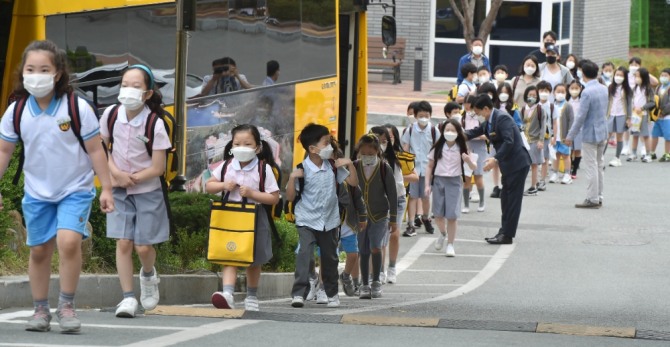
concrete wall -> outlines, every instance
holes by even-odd
[[[423,63],[422,80],[428,80],[428,60],[431,54],[429,40],[430,26],[430,0],[397,0],[396,13],[397,37],[406,39],[406,58],[401,67],[401,77],[404,83],[412,83],[414,70],[414,48],[419,46],[423,48]],[[369,36],[381,36],[381,19],[384,14],[392,15],[392,10],[388,8],[385,13],[381,6],[377,5],[368,6],[368,30]]]
[[[572,50],[579,58],[587,58],[599,64],[613,58],[628,59],[629,49],[630,17],[630,0],[619,0],[615,1],[603,0],[573,0],[574,6],[572,40]]]

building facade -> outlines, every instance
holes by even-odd
[[[489,58],[492,67],[498,64],[508,65],[511,75],[516,75],[524,56],[540,47],[542,33],[552,30],[559,35],[558,45],[562,56],[573,53],[582,58],[588,58],[599,64],[614,58],[626,59],[628,55],[630,23],[630,0],[505,0],[498,14],[484,51]],[[402,70],[403,80],[413,80],[415,48],[420,46],[423,51],[422,80],[455,81],[459,57],[467,53],[461,23],[455,15],[448,0],[396,0],[397,35],[407,40],[405,58]],[[384,11],[380,6],[370,5],[368,9],[369,36],[380,36],[381,27],[373,24],[378,23],[383,15],[390,14],[390,10]],[[476,32],[488,12],[492,0],[476,0],[474,20]],[[381,0],[389,4],[391,0]]]

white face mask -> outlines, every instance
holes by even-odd
[[[478,115],[476,116],[479,123],[483,123],[487,120],[486,119],[484,116]]]
[[[501,93],[499,96],[500,101],[503,102],[507,102],[509,98],[509,94],[507,93]]]
[[[479,82],[479,80],[478,76],[474,76],[472,82],[476,84],[480,83]]]
[[[571,70],[575,67],[575,62],[573,61],[569,61],[566,63],[566,67]]]
[[[32,95],[37,98],[41,98],[46,96],[53,91],[55,82],[54,81],[54,75],[48,74],[23,74],[24,79],[23,84],[24,88]]]
[[[622,76],[615,76],[614,79],[615,83],[618,84],[622,84],[624,80],[624,77]]]
[[[488,74],[484,74],[484,75],[479,76],[479,81],[482,83],[486,82],[490,80],[490,76]]]
[[[462,117],[459,113],[458,115],[454,115],[449,119],[452,119],[460,123],[462,122]]]
[[[580,90],[572,89],[570,89],[570,95],[574,98],[578,97],[580,93]]]
[[[612,72],[604,72],[603,74],[604,78],[609,79],[613,78],[612,77]]]
[[[495,75],[495,78],[497,82],[501,83],[505,81],[507,77],[506,74],[502,73],[499,73]]]
[[[321,159],[326,160],[331,159],[332,155],[334,151],[334,148],[329,143],[329,145],[323,148],[319,151],[319,155]]]
[[[380,147],[382,151],[382,152],[386,152],[386,150],[388,146],[387,144],[381,144]]]
[[[629,70],[631,74],[633,74],[639,70],[639,67],[637,66],[629,66]]]
[[[526,75],[532,75],[536,72],[536,68],[534,67],[524,67],[524,71]]]
[[[121,87],[117,98],[120,103],[127,109],[133,111],[140,109],[144,106],[144,102],[142,98],[144,91],[136,88],[128,87]]]
[[[476,55],[481,55],[483,51],[483,47],[481,46],[473,46],[473,53]]]
[[[566,97],[566,94],[564,93],[556,93],[555,95],[555,99],[560,102],[564,101]]]
[[[429,121],[429,118],[423,117],[419,118],[418,117],[418,122],[421,126],[425,126],[428,125]]]
[[[256,150],[253,148],[241,146],[239,147],[235,147],[231,149],[231,152],[235,159],[236,159],[240,162],[248,162],[252,160],[256,157]]]
[[[659,82],[663,85],[665,85],[669,83],[670,82],[670,78],[665,76],[662,76],[659,78]]]
[[[457,134],[456,132],[446,131],[448,132],[444,132],[444,134],[443,134],[445,138],[448,142],[452,142],[456,140],[458,135]]]
[[[546,92],[542,92],[538,94],[540,95],[539,96],[540,100],[545,101],[549,98],[550,93]]]
[[[361,155],[361,161],[364,166],[373,166],[377,164],[377,159],[379,158],[375,155]]]

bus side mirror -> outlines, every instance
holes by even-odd
[[[396,42],[396,23],[395,18],[391,16],[386,15],[382,17],[382,38],[384,45],[389,46],[393,46]]]

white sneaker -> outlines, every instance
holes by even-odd
[[[445,235],[440,232],[438,235],[437,240],[436,238],[434,246],[437,251],[443,250],[442,249],[444,245],[446,235]]]
[[[308,301],[315,300],[318,289],[319,280],[318,276],[315,278],[310,278],[309,280],[310,286],[310,290],[307,295],[305,299]]]
[[[387,276],[385,271],[381,271],[380,274],[380,282],[383,284],[385,284],[387,280]]]
[[[630,154],[630,150],[628,149],[628,145],[624,144],[621,154],[622,156],[626,156]]]
[[[645,163],[649,163],[652,162],[651,157],[648,155],[643,155],[641,161]]]
[[[292,300],[291,306],[295,308],[302,308],[304,305],[304,298],[301,296],[294,296]]]
[[[133,297],[129,297],[123,299],[118,305],[115,313],[116,317],[123,318],[134,318],[138,307],[138,301]]]
[[[244,301],[245,311],[259,311],[259,302],[257,297],[253,296],[247,296]]]
[[[318,290],[316,294],[316,300],[317,304],[327,304],[328,302],[328,298],[324,289],[318,289]]]
[[[386,277],[387,283],[392,284],[397,282],[397,280],[396,269],[393,267],[389,267],[387,270],[387,275]]]
[[[234,309],[235,307],[234,298],[232,294],[225,292],[216,292],[212,294],[211,299],[213,306],[219,309]]]
[[[553,172],[550,177],[549,179],[549,183],[556,183],[559,179],[558,180],[558,176],[557,172]]]
[[[140,297],[140,301],[145,310],[149,311],[154,309],[158,304],[160,298],[158,285],[160,282],[155,268],[153,268],[154,275],[150,277],[145,277],[142,275],[144,271],[142,268],[140,271],[140,286],[141,292]]]
[[[622,163],[620,159],[618,158],[614,158],[609,162],[609,166],[612,167],[621,167],[622,165]]]
[[[468,214],[470,210],[469,209],[468,207],[463,207],[465,208],[462,208],[461,212],[465,214]]]
[[[484,212],[486,208],[485,204],[483,205],[478,206],[477,211],[478,212]]]
[[[474,191],[472,191],[470,195],[470,201],[473,202],[479,202],[479,197],[478,192]]]
[[[330,298],[327,298],[327,307],[332,308],[334,308],[339,307],[340,303],[339,296],[337,293],[336,295]]]
[[[447,244],[446,253],[446,257],[455,257],[455,251],[453,245],[454,244]]]
[[[571,184],[573,182],[571,176],[569,174],[565,174],[563,177],[562,181],[561,179],[561,184]]]

